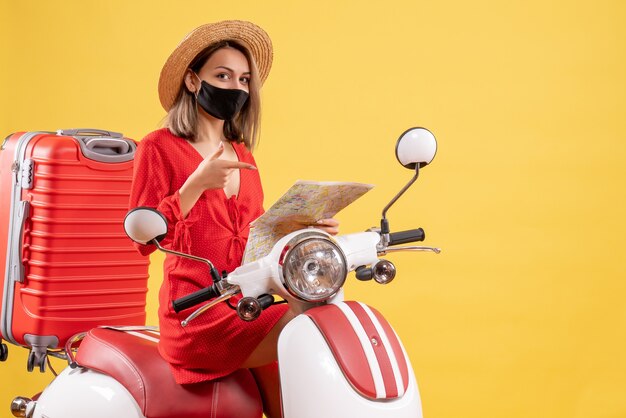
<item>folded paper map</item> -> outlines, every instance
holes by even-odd
[[[325,182],[297,181],[273,206],[257,219],[251,223],[250,233],[244,254],[243,263],[252,262],[268,254],[276,242],[285,235],[296,230],[315,225],[318,220],[330,218],[374,187],[374,185],[349,182]]]

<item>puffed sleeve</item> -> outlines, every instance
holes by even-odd
[[[136,208],[141,206],[155,208],[164,215],[168,223],[168,232],[161,245],[179,251],[188,252],[191,246],[189,228],[197,219],[197,211],[192,209],[187,217],[183,217],[180,204],[179,190],[172,190],[171,182],[173,166],[163,156],[161,150],[155,141],[144,140],[139,143],[135,157],[133,178],[129,203],[129,208]],[[148,255],[157,248],[153,245],[143,245],[135,243],[136,247],[142,255]]]

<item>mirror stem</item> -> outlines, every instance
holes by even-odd
[[[179,256],[197,261],[203,262],[209,266],[212,279],[214,283],[220,282],[222,278],[218,272],[213,264],[207,259],[202,258],[168,249],[165,248],[160,245],[157,239],[154,239],[150,242],[155,245],[157,248],[165,253],[167,253]]]
[[[386,214],[389,208],[400,198],[417,179],[419,175],[419,164],[416,164],[415,171],[415,175],[391,201],[387,205],[383,210],[382,214],[381,225],[381,234],[388,235],[390,232],[388,220],[386,218]]]

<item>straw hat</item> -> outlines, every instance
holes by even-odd
[[[159,99],[164,109],[168,111],[174,103],[183,81],[185,72],[195,57],[206,48],[212,44],[226,40],[232,40],[242,44],[249,50],[257,66],[261,83],[267,78],[272,64],[273,52],[271,40],[264,30],[251,22],[235,20],[227,20],[203,25],[190,32],[178,45],[166,61],[161,71],[158,87]]]

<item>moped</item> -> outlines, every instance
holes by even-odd
[[[307,228],[292,232],[279,239],[268,254],[221,276],[210,261],[164,248],[158,242],[167,234],[167,223],[161,214],[150,208],[135,208],[128,213],[124,222],[126,232],[134,242],[155,244],[161,251],[206,263],[213,285],[172,302],[176,312],[204,303],[182,322],[182,327],[217,304],[226,303],[235,295],[243,295],[235,307],[241,320],[254,321],[279,297],[299,314],[285,326],[278,340],[278,360],[283,418],[349,417],[374,418],[415,418],[423,416],[417,382],[407,354],[394,330],[380,313],[363,303],[343,301],[343,286],[348,274],[354,271],[357,279],[386,284],[394,279],[396,272],[394,264],[380,257],[396,251],[428,251],[439,253],[439,248],[401,245],[425,240],[422,228],[391,233],[386,212],[416,180],[421,169],[433,160],[437,143],[431,132],[423,128],[411,128],[402,134],[396,143],[396,157],[402,165],[414,171],[414,176],[383,210],[380,226],[363,232],[332,237],[321,230]],[[219,380],[193,385],[177,385],[157,349],[159,331],[150,327],[100,327],[75,336],[65,346],[65,355],[69,364],[35,400],[18,396],[10,406],[14,416],[40,418],[106,417],[129,418],[216,417],[260,418],[262,414],[261,398],[250,371],[243,369]]]

